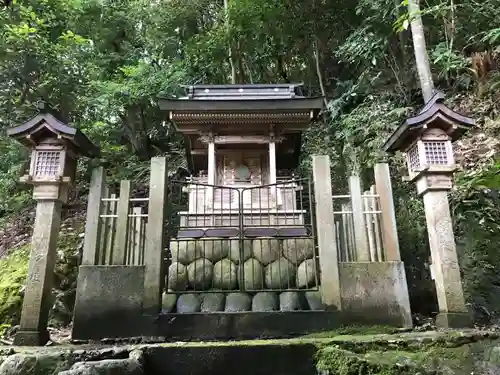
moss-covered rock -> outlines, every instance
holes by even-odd
[[[56,264],[54,269],[53,298],[53,305],[50,315],[50,324],[54,326],[63,326],[68,324],[72,317],[76,291],[76,285],[81,245],[83,240],[81,236],[84,224],[82,218],[73,218],[62,222],[56,253],[57,251]],[[18,247],[9,250],[4,258],[0,259],[0,324],[7,325],[14,325],[19,322],[27,273],[31,246],[28,242]]]
[[[8,256],[0,260],[0,322],[4,324],[15,324],[19,321],[23,297],[23,291],[27,273],[30,248],[29,244],[12,250]]]
[[[16,354],[8,357],[0,366],[0,374],[5,375],[56,375],[63,371],[68,370],[74,362],[73,356],[70,354],[51,353],[49,354]]]
[[[455,375],[488,374],[499,373],[500,367],[494,352],[498,344],[496,340],[482,339],[472,334],[450,333],[443,336],[432,334],[419,337],[412,334],[390,335],[377,335],[370,340],[368,336],[346,337],[341,340],[319,346],[316,356],[316,363],[318,372],[331,375],[424,375],[430,374],[437,375]]]

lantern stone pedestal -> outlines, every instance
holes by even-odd
[[[451,177],[437,176],[426,177],[429,187],[421,194],[423,198],[432,263],[433,274],[440,311],[436,319],[437,327],[452,328],[467,327],[472,323],[465,303],[457,254],[448,198],[448,191],[439,189],[440,182],[451,183]],[[434,180],[436,185],[431,185]]]
[[[388,152],[403,151],[406,155],[409,174],[406,180],[415,182],[419,196],[423,197],[432,263],[431,268],[431,275],[435,282],[436,291],[439,307],[439,314],[436,320],[436,324],[441,327],[467,327],[471,325],[471,320],[465,302],[448,198],[448,193],[452,188],[453,174],[456,168],[452,146],[452,142],[460,138],[466,131],[474,126],[474,121],[451,110],[444,103],[444,94],[437,92],[414,117],[407,119],[391,136],[383,148]]]
[[[49,340],[49,334],[47,330],[47,325],[49,313],[53,301],[51,292],[53,275],[56,257],[56,247],[60,226],[62,201],[58,199],[38,200],[37,206],[30,257],[21,317],[20,326],[14,340],[14,345],[30,345],[34,346],[46,344]],[[53,186],[55,190],[59,190],[59,186]]]
[[[36,346],[46,344],[50,338],[47,329],[49,313],[53,303],[52,291],[53,275],[57,251],[57,243],[60,227],[62,205],[67,202],[68,191],[75,179],[76,164],[78,156],[82,155],[90,157],[98,156],[99,150],[78,130],[62,123],[46,110],[23,124],[7,130],[7,134],[32,150],[31,163],[29,173],[20,180],[34,186],[33,197],[37,202],[36,214],[32,238],[32,243],[19,330],[16,334],[14,341],[14,345]]]

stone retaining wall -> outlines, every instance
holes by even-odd
[[[175,240],[170,243],[171,262],[166,277],[166,292],[163,299],[163,310],[167,312],[212,312],[267,311],[314,310],[320,308],[318,264],[313,238],[290,238],[286,239],[264,238],[249,240],[210,238],[199,240],[191,239]]]

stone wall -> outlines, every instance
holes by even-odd
[[[172,241],[170,245],[171,262],[166,277],[166,292],[163,299],[163,311],[168,312],[211,312],[222,311],[231,312],[246,311],[307,310],[320,308],[320,298],[318,292],[318,266],[313,239],[307,238],[290,238],[286,239],[262,238],[247,240],[210,238],[201,240],[189,239]]]

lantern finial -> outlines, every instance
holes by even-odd
[[[47,109],[47,104],[44,100],[40,100],[36,102],[36,106],[39,111],[41,112],[45,112]]]

